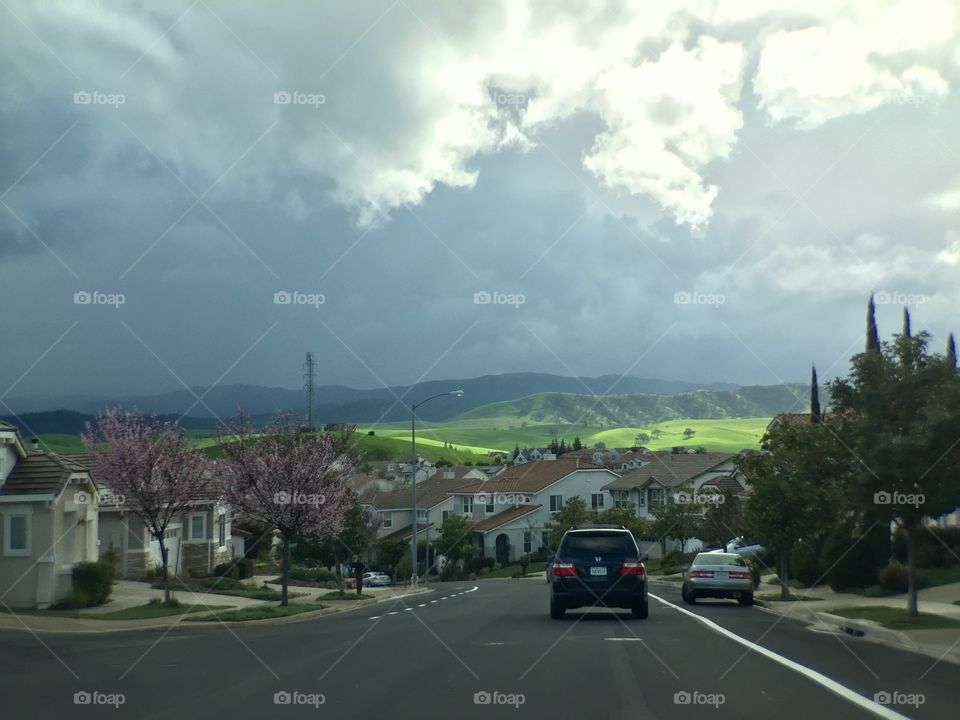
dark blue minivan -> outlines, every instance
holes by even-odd
[[[550,584],[550,613],[552,618],[562,618],[567,609],[582,607],[629,608],[635,618],[646,618],[648,614],[647,579],[644,563],[646,556],[641,554],[632,533],[624,528],[593,528],[571,529],[566,532],[549,566]]]

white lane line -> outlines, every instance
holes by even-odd
[[[398,611],[391,611],[393,612],[388,612],[387,615],[394,615],[398,614]]]
[[[376,620],[380,618],[382,616],[372,616],[368,619],[372,620]]]
[[[417,607],[421,608],[426,606],[426,603],[422,603],[417,606]]]
[[[412,611],[413,609],[414,608],[405,608],[404,611]]]
[[[909,720],[909,718],[887,707],[874,702],[826,676],[801,664],[780,655],[764,647],[745,639],[708,619],[650,593],[650,597],[702,623],[716,632],[784,666],[797,672],[846,700],[875,715],[890,720]]]
[[[636,641],[640,643],[641,639],[637,637],[608,637],[603,639],[607,641]]]
[[[431,599],[430,604],[434,604],[438,601],[436,600],[432,600]]]
[[[443,597],[439,599],[441,600],[445,600],[449,598],[446,596]]]

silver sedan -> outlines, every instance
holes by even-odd
[[[722,598],[735,599],[743,606],[751,606],[753,602],[754,579],[752,571],[743,557],[734,553],[705,552],[697,555],[688,569],[684,573],[681,591],[684,602],[694,604],[698,598]]]

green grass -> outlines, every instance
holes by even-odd
[[[325,606],[313,604],[303,604],[291,603],[286,606],[272,605],[255,606],[233,610],[216,614],[216,616],[186,618],[186,620],[203,621],[218,620],[226,622],[239,622],[284,617],[321,609]]]
[[[354,591],[350,591],[342,593],[336,590],[322,595],[317,598],[318,601],[323,600],[341,601],[348,600],[371,600],[376,599],[376,595],[366,594],[359,595]]]
[[[782,601],[787,602],[807,602],[822,601],[821,597],[803,596],[789,594],[787,598],[782,598],[779,593],[770,593],[768,594],[755,595],[755,598],[769,602],[778,602]]]
[[[41,448],[56,453],[67,454],[85,452],[86,449],[78,435],[62,434],[51,434],[39,434],[38,436],[41,442]]]
[[[851,619],[859,619],[875,621],[887,628],[897,630],[948,628],[960,627],[960,620],[928,613],[921,613],[916,617],[910,616],[905,608],[900,608],[877,606],[861,606],[846,608],[834,609],[830,613]]]
[[[521,568],[519,564],[511,564],[478,576],[479,579],[494,578],[509,578],[521,572]],[[546,562],[530,562],[527,567],[527,575],[546,571]]]

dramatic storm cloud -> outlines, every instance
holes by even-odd
[[[6,2],[0,9],[0,210],[1,394],[142,392],[219,382],[298,386],[303,353],[316,351],[323,382],[368,386],[511,371],[631,375],[755,383],[799,380],[815,360],[828,378],[860,344],[865,296],[877,290],[884,333],[892,332],[902,303],[915,306],[915,327],[929,329],[939,345],[958,322],[960,251],[959,15],[956,2],[894,3],[684,3],[500,2],[231,3],[202,0],[166,3]]]

